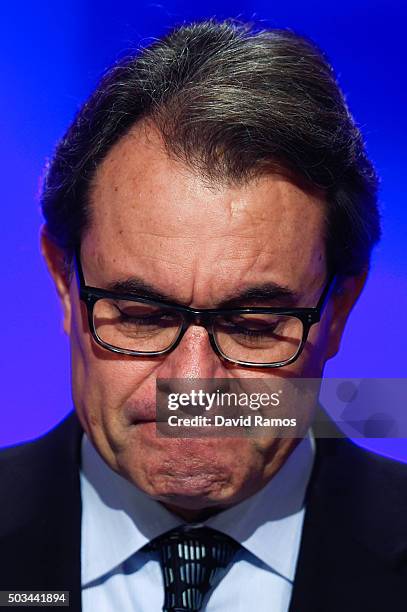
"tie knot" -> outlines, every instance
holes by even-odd
[[[206,597],[218,584],[226,572],[229,565],[240,546],[235,540],[220,532],[207,527],[181,527],[165,533],[151,542],[149,548],[159,552],[164,582],[165,596],[163,610],[168,612],[195,611],[200,610]]]

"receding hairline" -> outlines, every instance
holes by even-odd
[[[218,184],[245,182],[254,176],[279,171],[309,190],[311,186],[327,190],[329,258],[333,269],[352,276],[369,264],[372,247],[380,237],[380,216],[377,205],[377,177],[365,149],[362,136],[350,113],[329,62],[313,42],[288,30],[260,29],[254,24],[235,24],[228,21],[205,20],[179,26],[148,47],[119,61],[104,77],[80,111],[58,146],[45,178],[41,204],[47,225],[56,242],[69,256],[79,244],[88,224],[89,189],[95,172],[115,144],[139,121],[151,116],[160,125],[169,156],[182,160],[213,188]]]
[[[209,191],[216,192],[225,188],[241,188],[266,176],[276,176],[288,181],[307,194],[318,199],[326,201],[327,190],[316,185],[299,172],[294,170],[280,160],[271,158],[267,161],[257,162],[249,171],[238,176],[229,174],[226,167],[222,170],[220,166],[217,173],[208,169],[198,155],[187,156],[182,150],[171,148],[171,141],[163,133],[154,115],[149,115],[139,119],[106,151],[106,155],[98,161],[87,191],[87,199],[90,204],[101,169],[117,147],[122,146],[124,140],[139,140],[144,138],[148,145],[164,154],[168,159],[177,164],[181,172],[190,173],[200,180]]]

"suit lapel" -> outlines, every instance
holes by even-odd
[[[0,454],[1,485],[10,492],[0,511],[0,581],[4,589],[35,590],[69,590],[71,594],[71,610],[79,612],[81,608],[81,569],[80,565],[81,509],[79,466],[81,429],[76,417],[73,413],[51,433],[31,443],[7,449]]]
[[[386,609],[393,612],[405,610],[407,531],[406,527],[407,499],[399,499],[406,474],[405,466],[372,454],[357,447],[348,440],[340,439],[318,439],[315,466],[307,494],[303,532],[291,603],[289,612],[360,612],[364,610],[381,612]]]

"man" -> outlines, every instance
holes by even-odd
[[[42,250],[60,298],[65,330],[70,339],[74,414],[39,441],[1,451],[0,462],[3,506],[0,512],[0,582],[2,590],[69,590],[72,610],[235,610],[321,612],[404,610],[406,597],[406,467],[359,449],[346,440],[272,435],[261,437],[169,437],[156,434],[156,380],[168,380],[168,391],[179,391],[180,380],[231,381],[255,378],[267,382],[322,377],[325,362],[338,351],[346,320],[365,283],[371,250],[380,235],[374,170],[328,64],[313,44],[287,31],[255,32],[246,27],[211,21],[179,28],[143,52],[114,67],[102,81],[59,144],[47,172],[42,199],[45,223],[41,238]],[[312,425],[313,409],[304,410],[306,429]]]

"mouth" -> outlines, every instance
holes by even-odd
[[[124,416],[127,422],[131,425],[135,425],[151,423],[162,424],[168,425],[168,420],[169,416],[176,414],[180,418],[191,418],[192,415],[186,411],[182,410],[178,410],[174,413],[168,412],[162,408],[157,410],[156,404],[148,403],[138,403],[136,404],[132,404],[124,407]]]
[[[131,425],[137,425],[146,424],[157,423],[155,424],[162,423],[166,423],[166,419],[162,419],[156,418],[156,415],[142,414],[136,414],[130,421]]]

